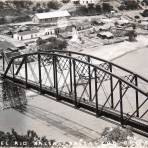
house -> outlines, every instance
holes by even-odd
[[[30,30],[32,31],[27,31],[19,32],[13,35],[13,38],[19,40],[24,40],[31,39],[39,37],[39,31],[37,30]]]
[[[82,4],[80,5],[88,6],[89,4],[93,4],[93,5],[98,3],[99,2],[101,1],[99,0],[70,0],[75,4]]]
[[[76,4],[80,4],[80,0],[71,0],[72,3]]]
[[[65,18],[69,18],[71,16],[69,12],[65,10],[65,11],[58,10],[58,11],[49,12],[43,13],[38,13],[33,16],[32,21],[35,23],[56,23],[59,19],[67,17]]]

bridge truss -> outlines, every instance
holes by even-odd
[[[59,101],[65,101],[74,105],[77,109],[81,108],[89,111],[96,114],[97,117],[102,116],[112,119],[118,122],[123,126],[129,125],[130,126],[146,135],[148,134],[148,80],[137,74],[130,71],[111,62],[98,58],[84,54],[66,51],[53,51],[49,52],[40,52],[28,54],[20,55],[11,58],[9,62],[5,62],[7,57],[3,57],[3,70],[4,68],[3,78],[8,79],[26,88],[31,88],[36,90],[43,94],[47,94],[54,97]]]

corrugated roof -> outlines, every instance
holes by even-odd
[[[34,15],[38,17],[38,19],[45,19],[50,18],[63,17],[70,16],[70,13],[67,11],[53,11],[53,12],[39,13],[38,13]]]
[[[113,37],[113,34],[112,33],[107,31],[108,32],[100,32],[99,34],[103,36],[109,37]]]

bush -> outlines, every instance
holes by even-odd
[[[145,9],[142,13],[141,15],[144,17],[148,17],[148,9]]]
[[[98,4],[97,4],[95,9],[97,13],[101,13],[102,9],[100,5]]]
[[[109,127],[105,128],[101,135],[105,140],[105,142],[108,142],[113,143],[114,142],[121,143],[128,140],[128,137],[133,137],[133,132],[132,134],[131,130],[127,129],[123,129],[119,127],[114,128],[110,128]]]
[[[47,8],[50,9],[59,9],[61,5],[60,4],[58,1],[54,0],[53,1],[49,1],[47,4]]]
[[[147,6],[148,4],[148,0],[143,0],[143,1]]]
[[[102,6],[102,10],[105,12],[109,12],[113,10],[113,7],[108,3],[103,3]]]
[[[56,49],[57,50],[62,50],[67,47],[67,43],[66,40],[56,39],[58,38],[52,37],[50,38],[49,38],[45,40],[42,40],[40,37],[37,41],[37,44],[40,51],[47,51]]]
[[[125,4],[128,10],[129,9],[137,9],[138,8],[138,4],[137,1],[133,0],[126,0],[125,3]]]

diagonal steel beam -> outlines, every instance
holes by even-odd
[[[137,108],[136,111],[134,111],[132,115],[130,115],[128,119],[125,120],[125,124],[126,123],[135,115],[136,112],[137,114]],[[144,102],[138,107],[138,111],[148,100],[148,96],[145,100],[146,101],[142,101]]]
[[[82,88],[84,88],[80,98],[79,100],[80,102],[85,92],[86,91],[88,90],[86,90],[88,85],[89,85],[90,81],[91,80],[88,80],[88,81],[84,87]],[[93,70],[89,77],[90,78],[92,75],[94,71]],[[87,94],[90,99],[90,95],[87,91]]]
[[[130,87],[128,87],[130,86],[126,87],[126,89],[122,94],[122,99]],[[119,100],[116,105],[115,104],[114,111],[116,109],[120,102],[120,98]],[[134,76],[130,82],[132,83],[134,81],[135,77]]]
[[[111,96],[111,92],[110,94],[102,107],[101,107],[100,111],[101,113],[103,109],[109,100]],[[118,80],[113,89],[113,92],[115,90],[119,83],[119,80]]]
[[[148,109],[139,117],[142,118],[148,113]]]
[[[10,71],[11,69],[11,64],[13,63],[14,59],[11,59],[8,65],[4,74],[4,78],[6,76],[10,68]],[[12,72],[13,71],[11,71],[11,72]]]
[[[25,57],[24,57],[21,62],[15,74],[15,75],[19,75],[17,74],[21,71],[20,70],[22,67],[25,61]]]
[[[97,92],[98,92],[101,87],[102,84],[105,78],[105,76],[108,74],[105,73],[101,81],[100,82],[99,87],[98,85]],[[92,101],[95,99],[95,94],[94,97],[93,96]]]

